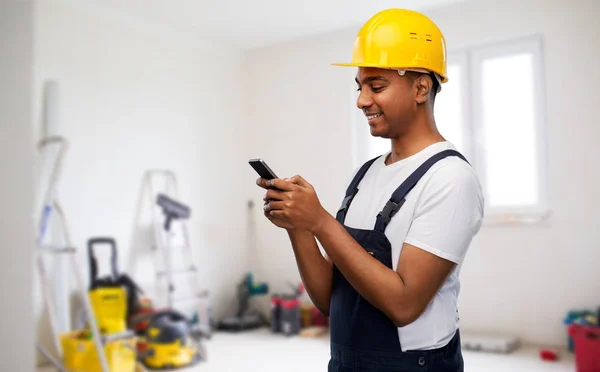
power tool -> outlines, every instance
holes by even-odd
[[[269,323],[262,314],[257,310],[250,307],[249,302],[251,296],[268,294],[269,290],[268,284],[264,283],[254,283],[253,277],[251,273],[247,273],[243,281],[238,284],[238,310],[236,315],[230,316],[223,319],[219,324],[219,329],[227,331],[235,331],[233,332],[248,330],[258,328],[266,325]]]
[[[136,321],[139,322],[149,320],[143,340],[138,343],[138,359],[149,369],[155,370],[160,369],[169,369],[193,366],[205,359],[206,354],[204,349],[200,342],[201,338],[207,337],[207,335],[199,329],[192,327],[189,319],[178,311],[169,309],[170,310],[164,310],[145,316],[138,317]]]

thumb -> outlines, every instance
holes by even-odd
[[[307,188],[311,187],[311,185],[299,175],[295,175],[295,176],[289,179],[289,181],[303,187],[307,187]]]

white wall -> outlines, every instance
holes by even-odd
[[[596,107],[600,97],[596,87],[600,82],[600,73],[595,64],[600,57],[597,21],[600,4],[594,0],[574,2],[538,0],[526,1],[510,0],[505,2],[473,1],[428,13],[445,33],[450,50],[537,33],[544,34],[547,96],[547,122],[553,217],[538,226],[486,226],[475,240],[462,273],[463,284],[460,304],[462,329],[514,334],[529,342],[561,345],[566,341],[566,331],[561,322],[568,308],[592,308],[600,304],[597,270],[600,258],[597,208],[600,198],[597,192],[600,176],[595,160],[600,156]],[[337,210],[352,170],[351,119],[354,71],[329,65],[350,59],[354,37],[360,26],[353,29],[255,51],[248,55],[247,72],[249,78],[247,93],[251,100],[247,108],[253,128],[250,144],[253,154],[264,158],[282,176],[300,174],[315,186],[323,204],[332,214]],[[259,233],[261,248],[261,273],[277,290],[286,289],[285,280],[300,280],[286,234],[261,218]],[[263,193],[255,189],[256,199]]]
[[[149,261],[149,230],[133,225],[142,173],[147,169],[172,169],[177,173],[182,201],[190,205],[193,212],[189,226],[202,288],[211,290],[215,313],[219,315],[235,303],[235,286],[247,267],[244,238],[246,218],[247,189],[239,186],[250,174],[243,145],[247,123],[243,121],[240,106],[243,96],[239,88],[242,80],[241,54],[225,47],[220,47],[132,19],[121,17],[103,10],[78,6],[75,2],[40,0],[36,9],[35,54],[35,80],[36,134],[40,134],[42,87],[47,78],[59,83],[57,132],[68,139],[70,146],[61,179],[59,192],[68,220],[73,243],[79,250],[77,257],[88,285],[86,241],[93,236],[111,236],[117,239],[119,247],[119,266],[147,289],[152,288],[154,270]],[[41,295],[36,291],[38,318],[41,310]],[[39,332],[47,335],[47,329]]]
[[[346,108],[353,91],[348,89],[353,80],[350,70],[329,67],[330,63],[340,58],[339,47],[341,37],[328,36],[249,53],[247,65],[248,84],[246,93],[249,100],[248,113],[253,130],[249,145],[253,157],[262,157],[279,177],[289,177],[299,174],[315,187],[322,203],[330,211],[336,210],[345,190],[345,183],[352,169],[349,159],[352,150],[346,145],[351,141],[350,120],[350,110]],[[256,213],[258,230],[257,237],[260,257],[258,274],[272,286],[273,292],[290,291],[287,281],[300,282],[299,276],[286,232],[273,226],[262,214],[262,208],[257,208]],[[253,186],[252,196],[262,206],[263,190]]]
[[[3,335],[0,341],[0,371],[32,371],[34,367],[34,324],[31,320],[33,316],[32,278],[33,246],[33,227],[31,219],[33,186],[33,148],[31,128],[32,114],[31,98],[33,74],[33,5],[31,1],[0,2],[0,171],[2,183],[0,198],[2,209],[2,216],[0,222],[0,259],[2,266],[0,273],[0,327]]]

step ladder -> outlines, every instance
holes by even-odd
[[[59,332],[56,320],[55,302],[50,290],[48,273],[44,261],[45,254],[62,255],[69,255],[70,261],[78,288],[91,329],[96,350],[99,356],[102,372],[109,372],[108,362],[103,347],[103,340],[100,334],[80,268],[76,258],[77,249],[72,244],[66,216],[56,195],[56,190],[64,158],[68,148],[68,142],[60,136],[52,136],[43,139],[37,144],[42,158],[45,151],[52,146],[59,146],[58,154],[52,163],[48,185],[45,190],[37,227],[38,235],[36,239],[36,250],[35,255],[37,267],[45,308],[48,313],[55,351],[58,359],[53,358],[51,353],[42,346],[40,342],[36,342],[36,348],[46,359],[62,372],[67,370],[62,366],[63,354]],[[50,219],[54,214],[58,217],[60,223],[65,246],[48,245],[44,243]]]
[[[192,313],[198,317],[198,326],[209,334],[212,328],[208,291],[199,291],[199,272],[190,242],[188,227],[188,221],[191,216],[191,209],[180,201],[176,174],[170,170],[146,170],[143,175],[138,201],[135,223],[136,228],[141,226],[143,206],[145,204],[151,208],[152,239],[151,248],[155,271],[157,303],[192,317]],[[188,287],[180,291],[182,286]],[[175,256],[180,256],[178,261]],[[143,199],[147,200],[144,204]]]

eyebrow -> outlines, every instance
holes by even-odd
[[[385,77],[381,76],[370,76],[363,79],[363,84],[365,83],[374,81],[379,80],[386,82],[387,82],[387,79]],[[359,79],[355,77],[355,82],[360,85]]]

